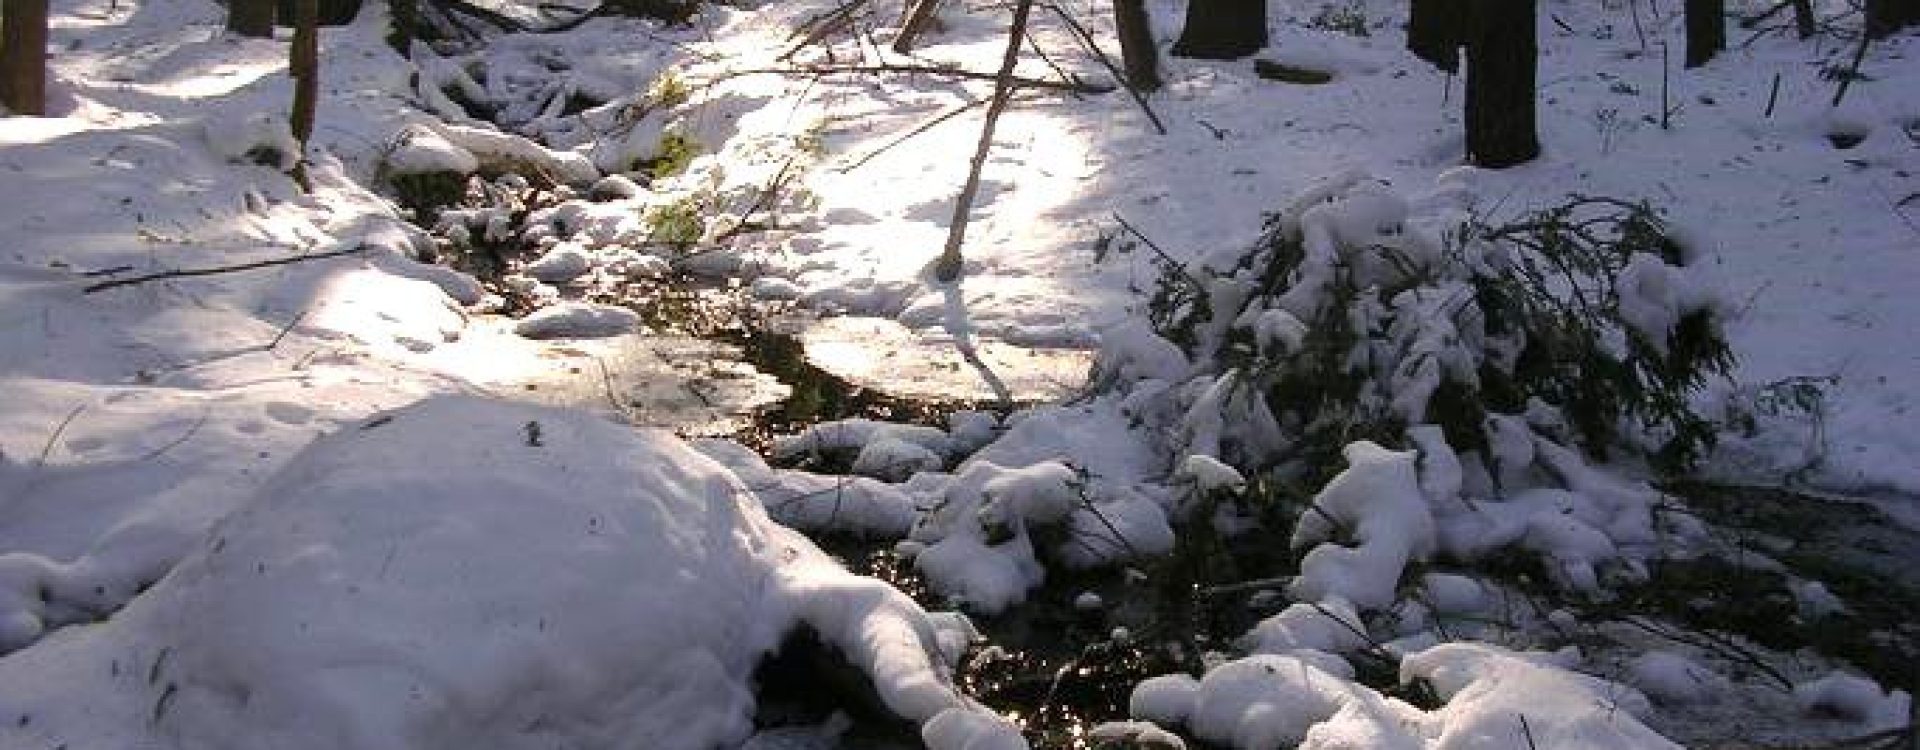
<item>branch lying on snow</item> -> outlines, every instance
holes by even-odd
[[[975,98],[953,107],[934,117],[895,137],[846,164],[835,169],[842,173],[847,173],[896,146],[966,111],[988,100]]]
[[[176,269],[99,282],[85,287],[81,292],[88,294],[118,287],[130,286],[165,279],[213,275],[250,270],[361,253],[366,246],[356,245],[349,248],[319,253],[285,257],[232,265],[193,269]]]
[[[925,65],[878,64],[873,65],[825,66],[802,66],[790,68],[765,68],[734,71],[724,74],[723,77],[766,74],[789,75],[823,75],[847,73],[893,73],[924,74],[976,80],[998,81],[999,75],[957,68]],[[1008,79],[1011,84],[1020,87],[1067,91],[1075,93],[1098,94],[1110,93],[1118,88],[1114,84],[1093,82],[1066,82],[1013,76]]]

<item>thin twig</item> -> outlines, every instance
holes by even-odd
[[[1840,74],[1840,81],[1830,106],[1836,108],[1840,105],[1852,82],[1859,77],[1859,69],[1864,60],[1866,52],[1872,40],[1871,36],[1863,32],[1850,63],[1846,70]]]
[[[998,81],[999,75],[958,68],[929,65],[897,64],[878,64],[872,65],[822,66],[798,66],[790,68],[758,68],[728,72],[725,77],[766,74],[783,75],[805,75],[897,73],[934,75],[974,80]],[[1117,87],[1111,84],[1083,82],[1072,83],[1015,76],[1010,76],[1011,83],[1024,87],[1092,94],[1103,94],[1113,92]]]
[[[100,282],[84,288],[81,292],[88,294],[119,287],[135,285],[159,280],[222,274],[357,254],[362,252],[364,246],[357,245],[350,248],[313,254],[285,257],[233,265],[193,269],[177,269]]]
[[[148,461],[157,458],[191,439],[205,424],[208,420],[210,412],[205,412],[182,434],[167,443],[147,452],[135,460],[136,463]]]
[[[1200,588],[1196,594],[1201,597],[1210,597],[1249,591],[1277,589],[1283,588],[1291,584],[1294,578],[1285,576],[1242,581],[1230,584],[1224,584]]]
[[[1150,238],[1130,223],[1117,211],[1111,211],[1111,215],[1122,228],[1140,240],[1165,263],[1178,272],[1197,289],[1205,289],[1205,283],[1188,271],[1185,263],[1177,261]]]
[[[972,98],[952,108],[873,149],[848,164],[835,169],[842,173],[847,173],[863,165],[872,159],[910,139],[923,133],[987,101],[986,99]]]
[[[304,310],[296,316],[280,329],[276,336],[270,341],[266,347],[266,351],[273,351],[281,341],[297,326],[306,318],[309,312]]]
[[[53,447],[75,418],[86,409],[87,404],[83,402],[74,407],[58,424],[55,429],[48,437],[34,463],[34,468],[38,470],[44,466],[51,453]]]
[[[748,230],[748,220],[754,212],[774,207],[767,202],[782,191],[790,178],[789,174],[797,157],[789,156],[776,173],[762,188],[756,195],[754,200],[737,215],[734,224],[716,236],[716,241],[730,238]]]

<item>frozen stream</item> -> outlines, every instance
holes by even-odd
[[[628,334],[604,339],[502,342],[503,346],[532,350],[516,358],[528,364],[511,368],[479,362],[477,381],[500,395],[539,403],[601,409],[615,405],[637,423],[690,436],[733,436],[753,429],[757,416],[782,406],[793,407],[797,386],[808,405],[799,411],[787,407],[789,423],[842,417],[869,407],[927,406],[990,401],[995,397],[980,374],[964,360],[947,337],[918,334],[888,319],[847,317],[807,321],[792,318],[765,331],[698,336],[683,334]],[[1005,382],[1015,403],[1049,402],[1072,395],[1083,379],[1093,355],[1087,350],[1026,348],[989,340],[979,341],[980,360]],[[487,318],[480,327],[509,339],[508,321]],[[794,362],[796,351],[804,351],[804,362]]]

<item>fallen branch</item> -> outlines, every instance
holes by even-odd
[[[749,220],[754,212],[774,207],[771,202],[786,188],[789,181],[796,175],[790,174],[796,158],[789,157],[773,177],[758,192],[752,202],[739,212],[732,226],[717,235],[715,241],[727,239],[749,230],[766,228],[750,226]]]
[[[1006,48],[977,146],[972,158],[967,180],[956,200],[949,233],[942,255],[937,259],[933,268],[935,278],[942,283],[953,283],[960,275],[963,263],[961,251],[972,206],[978,191],[981,173],[992,146],[993,134],[998,120],[1010,102],[1015,79],[1014,72],[1034,0],[1020,0],[1014,11]]]
[[[100,282],[86,287],[82,291],[85,295],[114,288],[141,284],[165,279],[204,276],[243,271],[357,254],[363,251],[364,246],[357,245],[350,248],[314,254],[285,257],[232,265],[193,269],[177,269]]]
[[[983,103],[986,99],[970,99],[926,121],[864,154],[846,165],[836,168],[839,172],[846,173],[863,165],[870,160],[912,138]]]
[[[787,75],[826,75],[848,73],[891,73],[924,74],[976,80],[999,81],[1000,75],[968,70],[960,68],[926,65],[878,64],[873,65],[825,66],[802,66],[790,68],[761,68],[729,72],[725,77],[766,74]],[[1015,76],[1008,76],[1009,83],[1021,87],[1064,91],[1089,94],[1103,94],[1113,92],[1117,87],[1111,84],[1080,82],[1064,82]]]

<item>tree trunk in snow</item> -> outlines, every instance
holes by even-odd
[[[300,147],[292,173],[303,189],[311,190],[306,168],[306,149],[315,125],[318,88],[318,0],[296,0],[294,13],[295,29],[290,51],[289,69],[295,84],[290,123],[292,134]]]
[[[1811,38],[1817,33],[1816,21],[1810,0],[1792,0],[1792,7],[1797,37],[1803,40]]]
[[[412,41],[418,36],[420,23],[418,0],[390,0],[390,27],[387,39],[388,45],[403,57],[410,57]]]
[[[1920,0],[1865,0],[1865,31],[1868,37],[1874,39],[1883,39],[1908,26],[1920,24]]]
[[[1725,0],[1685,0],[1686,54],[1685,67],[1692,68],[1702,66],[1725,48]]]
[[[1469,160],[1476,165],[1489,168],[1502,168],[1523,163],[1539,156],[1535,114],[1537,51],[1535,0],[1471,0],[1470,34],[1467,42],[1466,107],[1466,144]]]
[[[318,23],[322,26],[342,26],[350,23],[357,15],[364,0],[319,0],[317,11]],[[277,14],[283,22],[297,23],[297,4],[300,0],[277,0]]]
[[[13,114],[39,116],[45,114],[46,58],[48,5],[47,0],[4,0],[4,5],[0,5],[0,100]]]
[[[1157,50],[1153,40],[1149,16],[1144,5],[1144,0],[1114,0],[1117,34],[1121,47],[1124,70],[1129,84],[1135,89],[1141,91],[1156,91],[1161,85],[1158,70]]]
[[[271,38],[274,30],[276,11],[276,0],[230,0],[226,24],[227,30],[241,36],[257,38]]]
[[[1407,31],[1407,49],[1417,57],[1450,74],[1457,73],[1459,65],[1459,50],[1465,39],[1464,15],[1456,4],[1447,0],[1412,0]]]
[[[1265,0],[1189,0],[1182,33],[1172,49],[1172,54],[1183,57],[1220,60],[1238,59],[1253,54],[1268,43]]]

